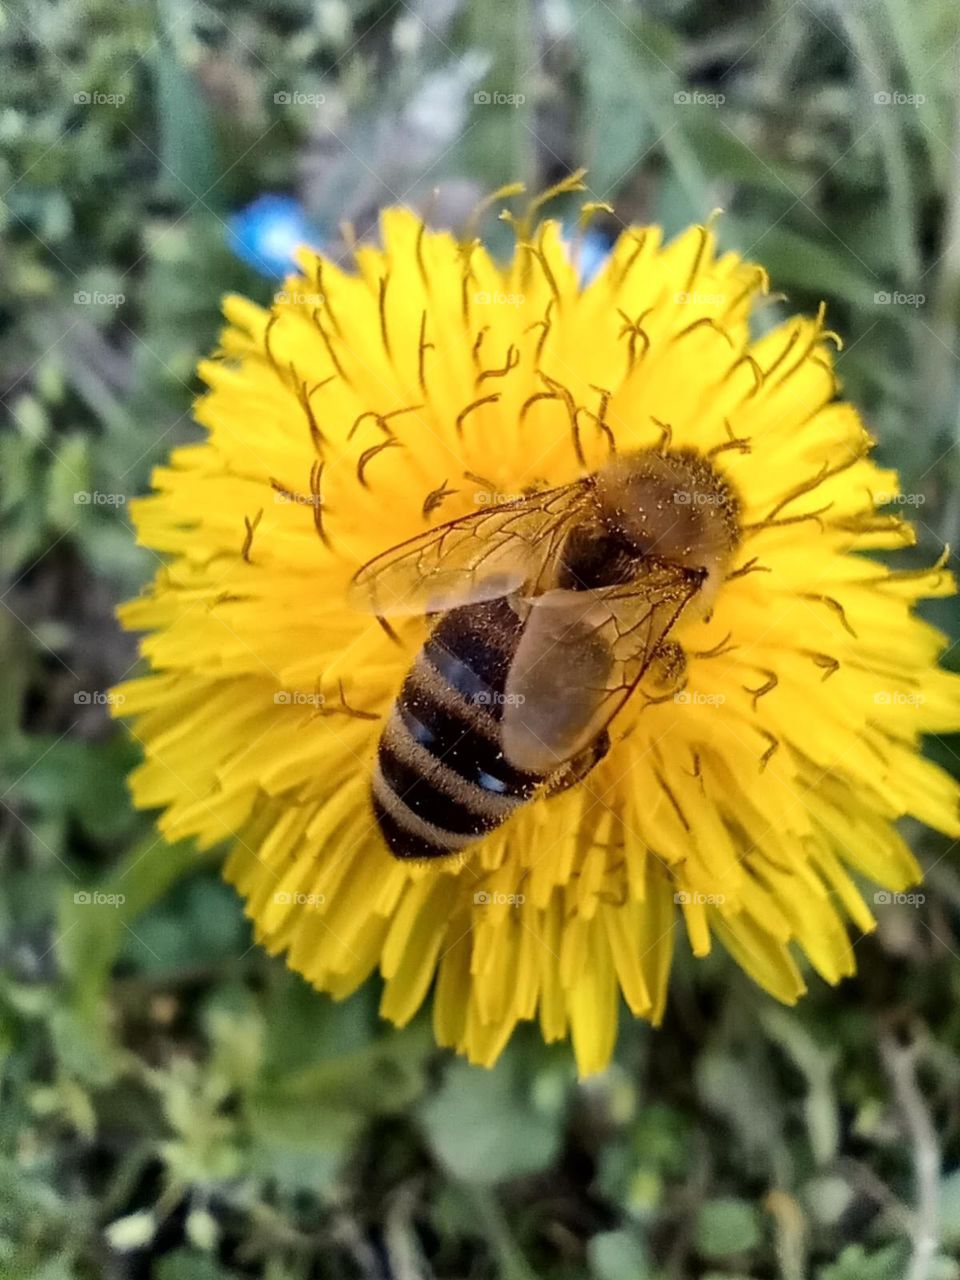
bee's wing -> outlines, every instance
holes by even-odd
[[[584,505],[591,487],[588,479],[535,494],[507,504],[489,507],[439,526],[398,545],[369,561],[356,573],[350,585],[349,600],[353,608],[383,616],[416,615],[442,611],[503,596],[536,579],[559,552],[570,524]]]
[[[600,734],[633,691],[663,641],[701,585],[703,573],[670,565],[651,564],[637,579],[627,585],[590,591],[551,590],[533,600],[506,683],[501,732],[504,754],[516,768],[545,774],[575,756]]]

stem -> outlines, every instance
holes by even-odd
[[[892,1084],[895,1097],[902,1113],[903,1124],[914,1153],[917,1202],[912,1227],[912,1256],[906,1280],[930,1280],[939,1242],[939,1202],[940,1154],[935,1130],[917,1082],[915,1070],[918,1050],[914,1044],[904,1049],[892,1036],[884,1036],[880,1043],[881,1056]]]
[[[464,1185],[463,1190],[475,1209],[497,1260],[500,1280],[538,1280],[536,1274],[528,1265],[510,1230],[509,1225],[495,1196],[488,1188]]]

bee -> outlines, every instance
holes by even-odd
[[[355,573],[349,594],[353,606],[381,617],[418,615],[434,619],[432,629],[410,668],[380,736],[371,785],[374,814],[388,849],[399,859],[426,859],[455,854],[490,833],[536,796],[556,794],[586,777],[610,749],[609,723],[647,675],[660,688],[683,681],[684,651],[670,636],[681,618],[707,617],[739,537],[739,505],[733,490],[704,456],[688,450],[645,450],[619,456],[572,483],[526,495],[440,525],[379,555]]]

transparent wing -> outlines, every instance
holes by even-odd
[[[515,767],[544,774],[578,754],[599,735],[634,690],[657,650],[703,582],[703,572],[653,562],[639,578],[624,586],[591,591],[551,590],[533,600],[506,684],[501,732],[504,754]]]
[[[442,611],[503,596],[525,584],[535,582],[558,553],[570,525],[584,506],[591,488],[588,478],[559,488],[537,493],[507,504],[489,507],[439,526],[390,549],[361,567],[350,584],[349,601],[353,608],[383,616],[416,615]]]

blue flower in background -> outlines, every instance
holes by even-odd
[[[320,248],[320,237],[310,223],[300,202],[292,196],[277,194],[264,194],[230,217],[230,247],[238,257],[264,276],[281,278],[298,268],[293,253],[301,245]]]
[[[579,269],[581,286],[588,285],[604,265],[611,252],[613,241],[606,233],[589,228],[582,237],[579,246]]]
[[[562,235],[569,256],[578,270],[580,286],[584,288],[590,284],[609,258],[615,238],[605,231],[589,227],[585,231],[565,224]]]

